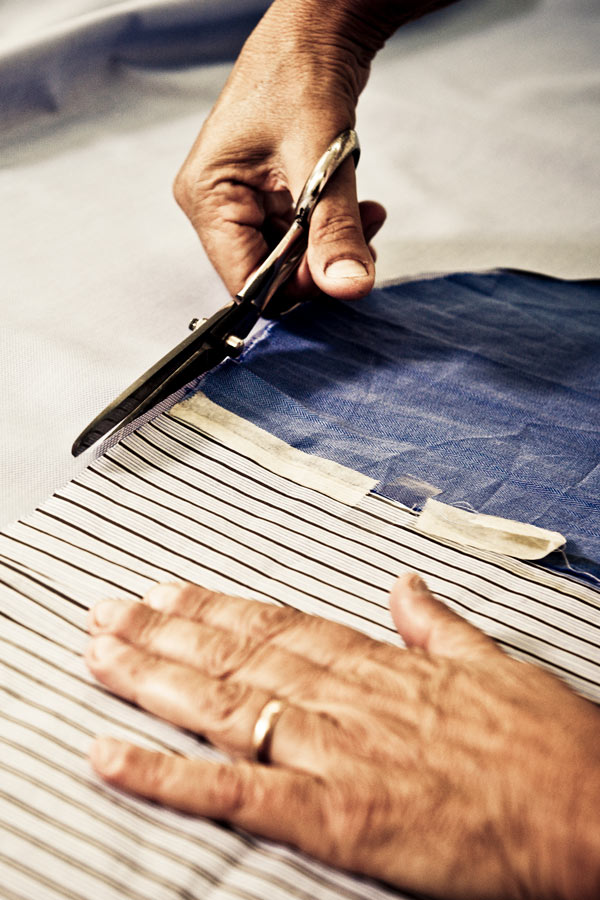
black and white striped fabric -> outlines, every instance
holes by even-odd
[[[115,697],[93,682],[82,660],[86,608],[105,596],[139,597],[156,580],[191,580],[219,590],[291,606],[356,627],[379,639],[399,643],[387,607],[387,595],[396,575],[407,568],[419,570],[439,597],[500,642],[509,653],[546,667],[592,700],[600,700],[600,594],[573,581],[518,562],[441,544],[414,531],[414,514],[373,494],[352,509],[280,477],[168,415],[162,415],[109,451],[29,518],[8,528],[0,538],[0,745],[0,895],[7,900],[100,900],[193,898],[261,900],[353,900],[402,896],[390,888],[327,868],[291,850],[121,794],[98,781],[85,758],[92,736],[103,733],[198,757],[217,756],[212,747]]]

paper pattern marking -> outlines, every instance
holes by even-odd
[[[407,568],[420,570],[439,597],[502,643],[509,653],[547,667],[588,697],[600,700],[600,594],[589,588],[515,561],[448,547],[414,531],[414,514],[373,494],[352,508],[289,480],[164,414],[109,451],[29,518],[6,529],[0,540],[0,743],[0,885],[7,900],[35,897],[51,900],[134,900],[209,897],[213,900],[366,900],[404,896],[387,887],[325,867],[291,850],[121,794],[96,780],[85,757],[92,736],[101,732],[197,757],[216,757],[216,752],[189,735],[108,694],[90,678],[80,656],[86,644],[85,608],[105,596],[140,596],[155,580],[190,579],[217,589],[297,607],[357,627],[377,638],[398,643],[387,608],[387,593],[396,575]]]

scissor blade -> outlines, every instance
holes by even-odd
[[[242,310],[240,306],[232,303],[217,313],[180,343],[139,378],[96,417],[76,439],[72,448],[72,454],[76,457],[102,438],[107,438],[145,413],[154,406],[187,384],[193,379],[218,365],[228,354],[223,339],[235,329],[242,332],[244,337],[258,318],[258,312]]]
[[[223,353],[204,342],[198,350],[187,356],[179,368],[170,374],[168,378],[160,377],[160,371],[156,372],[154,367],[144,374],[94,419],[73,443],[72,454],[78,456],[102,438],[107,438],[142,415],[158,403],[181,388],[196,376],[191,373],[196,365],[196,375],[202,374],[217,365],[223,358]],[[167,356],[156,365],[161,367]]]

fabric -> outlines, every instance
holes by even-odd
[[[272,473],[235,451],[197,433],[191,426],[163,415],[110,451],[23,522],[9,526],[0,539],[0,882],[5,899],[86,900],[164,900],[206,898],[216,900],[373,900],[405,896],[381,884],[337,872],[286,848],[122,794],[97,780],[86,759],[86,750],[95,733],[111,734],[156,748],[209,758],[217,753],[193,737],[109,694],[91,678],[82,661],[86,607],[106,596],[138,597],[157,579],[191,579],[210,587],[302,609],[359,628],[374,637],[400,645],[387,608],[387,594],[398,572],[416,567],[443,601],[496,639],[510,654],[546,667],[590,699],[600,701],[600,593],[565,578],[499,556],[450,548],[415,531],[415,514],[373,494],[353,509]]]
[[[171,183],[217,96],[243,40],[267,4],[259,0],[3,0],[0,17],[0,241],[2,252],[0,370],[0,524],[27,512],[83,467],[68,454],[73,438],[110,401],[184,336],[190,318],[209,315],[227,299],[191,228],[171,197]],[[379,55],[359,105],[357,126],[363,150],[358,172],[360,196],[382,200],[390,210],[387,225],[376,241],[380,279],[412,277],[424,272],[515,266],[576,278],[600,275],[600,209],[594,189],[599,179],[597,86],[600,6],[586,0],[464,0],[401,30]]]
[[[378,480],[376,491],[417,509],[431,496],[444,503],[539,526],[566,535],[566,557],[577,569],[600,573],[600,283],[568,282],[512,272],[445,276],[387,287],[357,304],[328,303],[300,309],[279,322],[237,362],[229,362],[201,381],[203,392],[215,402],[267,429],[299,449],[338,461]],[[563,557],[549,562],[565,565]]]
[[[338,463],[299,451],[248,421],[213,403],[200,392],[196,393],[171,408],[170,415],[194,425],[202,433],[235,447],[240,453],[257,462],[264,468],[349,505],[354,505],[374,487],[377,482]]]

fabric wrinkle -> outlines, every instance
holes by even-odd
[[[500,272],[456,275],[399,284],[378,290],[350,310],[334,302],[298,310],[273,327],[267,339],[245,357],[243,368],[229,362],[201,383],[208,397],[260,425],[265,409],[276,409],[275,433],[286,442],[356,469],[379,481],[376,491],[418,509],[426,498],[418,487],[412,492],[396,481],[409,475],[438,489],[436,498],[447,504],[467,503],[478,512],[518,520],[567,535],[569,558],[600,559],[600,543],[594,519],[600,507],[600,470],[598,466],[600,375],[596,362],[600,355],[600,284],[592,282],[566,282],[524,273]]]

